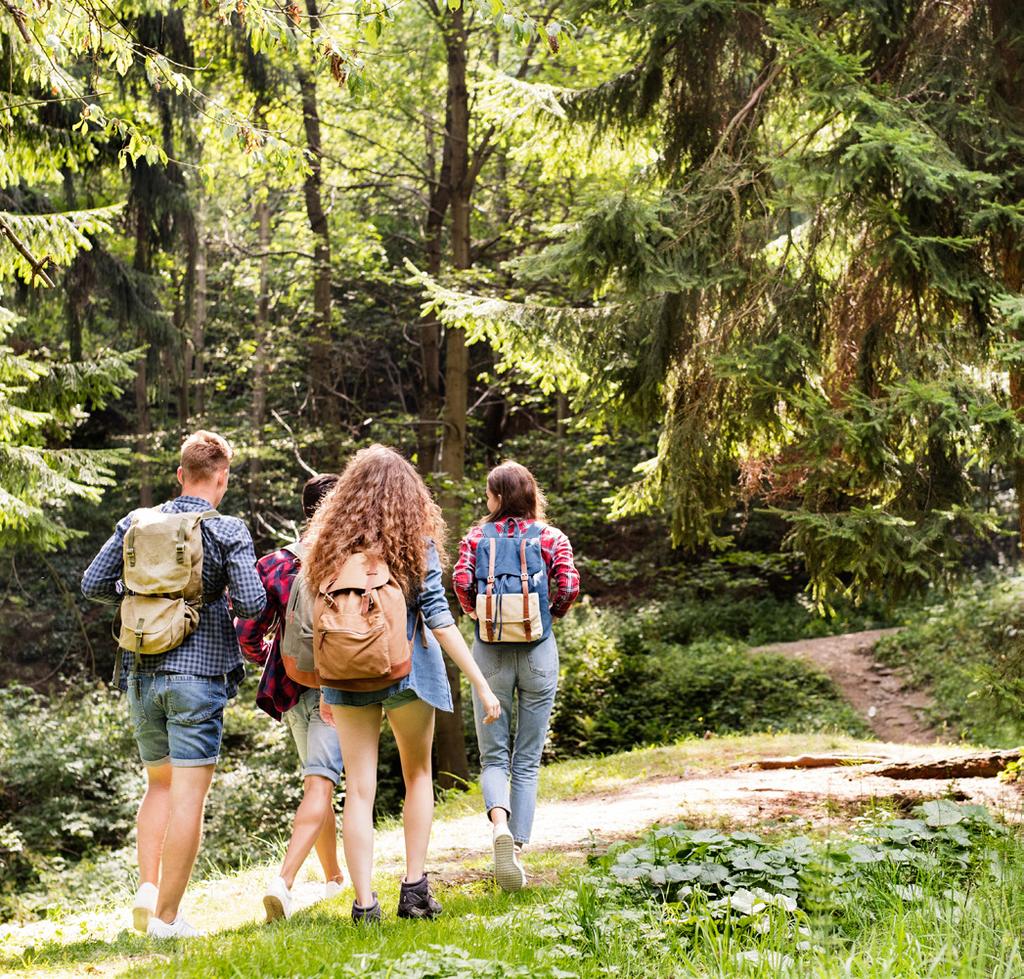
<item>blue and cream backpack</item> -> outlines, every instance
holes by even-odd
[[[483,536],[477,544],[475,570],[476,588],[477,636],[483,643],[531,643],[546,638],[551,632],[551,616],[548,575],[541,548],[540,525],[534,523],[522,533],[514,522],[515,532],[512,536],[499,535],[494,523],[483,524]]]

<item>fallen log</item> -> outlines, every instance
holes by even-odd
[[[806,769],[879,763],[885,760],[880,756],[847,755],[836,754],[832,755],[808,755],[759,759],[751,763],[743,763],[734,767],[741,768],[751,768],[766,770],[789,769],[799,768]]]
[[[925,758],[896,763],[880,765],[864,770],[864,774],[868,774],[900,780],[928,779],[979,778],[995,777],[1011,763],[1020,760],[1024,747],[999,751],[968,753],[940,758]]]

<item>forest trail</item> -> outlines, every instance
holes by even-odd
[[[565,868],[621,839],[634,837],[653,825],[684,821],[690,825],[767,830],[783,827],[843,831],[864,810],[879,805],[907,812],[917,801],[942,795],[984,804],[1010,818],[1020,817],[1021,797],[1016,787],[988,778],[899,781],[875,775],[855,764],[764,770],[753,767],[760,760],[794,752],[835,753],[872,760],[902,761],[943,756],[949,748],[865,742],[822,735],[783,735],[741,739],[715,739],[650,750],[653,774],[633,774],[614,769],[614,760],[598,759],[574,774],[581,789],[571,797],[541,802],[527,859],[535,883],[555,881]],[[0,975],[112,975],[151,959],[156,950],[142,937],[131,937],[127,907],[110,907],[90,913],[74,912],[49,920],[0,926]],[[428,865],[443,901],[446,887],[485,884],[489,877],[490,837],[483,815],[464,811],[436,821]],[[188,890],[184,913],[211,932],[222,932],[262,921],[262,893],[271,868],[257,866],[233,876],[199,883]],[[377,871],[384,876],[402,873],[403,845],[401,827],[394,826],[377,834]],[[292,893],[297,911],[316,903],[323,886],[312,879],[315,861],[310,860]],[[352,895],[347,888],[332,909],[343,919]],[[28,948],[35,963],[27,968],[17,958]],[[5,971],[19,963],[17,972]]]
[[[815,666],[830,676],[843,695],[865,719],[876,737],[883,741],[907,744],[933,744],[940,738],[927,722],[926,713],[932,701],[926,692],[911,688],[904,673],[880,662],[872,653],[880,638],[900,631],[894,628],[863,631],[800,641],[771,644],[753,648],[750,652],[782,654]]]

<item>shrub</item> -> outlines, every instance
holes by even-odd
[[[1024,741],[1024,591],[1024,578],[1000,578],[981,581],[939,604],[931,605],[912,617],[909,625],[899,633],[881,640],[876,652],[881,661],[907,669],[914,685],[929,688],[934,700],[932,718],[959,738],[995,746],[1016,746]]]
[[[692,735],[781,730],[817,731],[837,729],[863,736],[868,729],[823,674],[787,657],[769,654],[753,654],[734,642],[717,638],[684,645],[651,640],[643,617],[627,618],[615,613],[580,610],[560,628],[559,638],[563,675],[552,721],[550,752],[553,757],[568,757],[582,753],[606,753],[646,744],[668,743]]]

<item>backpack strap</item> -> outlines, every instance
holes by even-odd
[[[495,577],[495,568],[496,552],[495,539],[492,539],[489,549],[489,563],[486,589],[485,616],[485,621],[487,637],[487,642],[494,642],[494,630],[493,597]]]
[[[520,545],[520,576],[523,601],[523,623],[526,642],[532,642],[529,602],[529,581],[526,552],[526,537],[522,535],[519,539]]]

